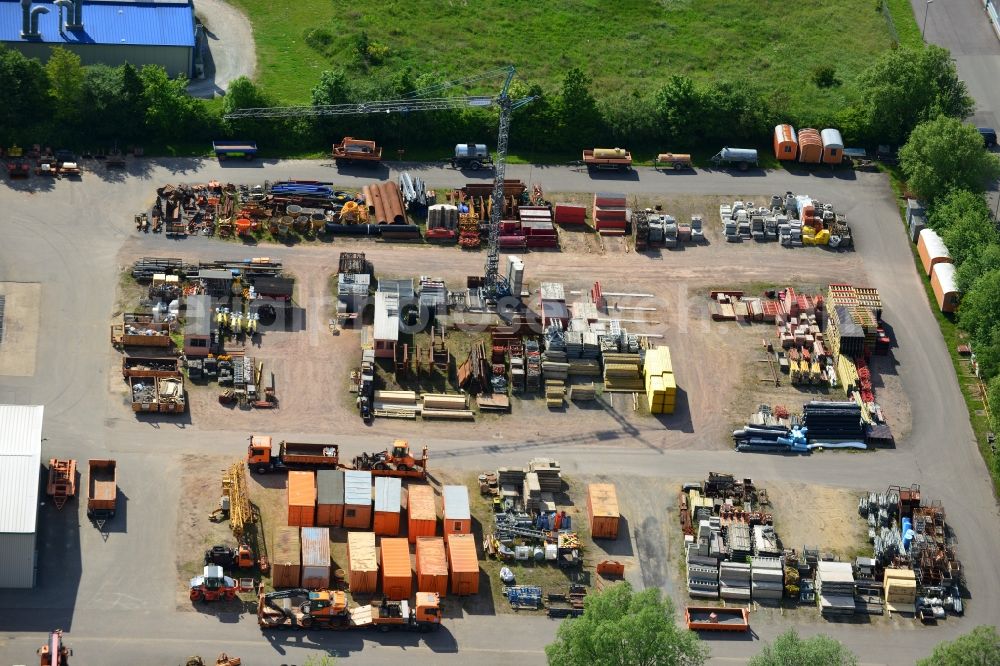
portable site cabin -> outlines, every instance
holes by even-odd
[[[931,229],[925,229],[919,233],[917,248],[921,262],[926,274],[930,276],[934,265],[941,263],[952,263],[952,259],[947,248],[937,232]]]
[[[343,527],[347,528],[370,529],[372,521],[372,475],[370,471],[346,470],[344,474],[344,508]]]
[[[914,199],[907,199],[906,216],[907,225],[911,242],[918,243],[920,233],[927,227],[927,222],[926,209],[922,203]]]
[[[780,124],[775,126],[773,140],[775,155],[778,160],[787,160],[794,161],[798,155],[798,139],[794,127],[788,124]]]
[[[407,487],[406,499],[407,523],[407,534],[410,543],[416,543],[418,537],[431,537],[436,536],[437,517],[434,489],[428,485],[411,485]]]
[[[949,313],[956,311],[960,301],[960,293],[957,285],[955,265],[949,262],[942,262],[934,265],[931,274],[931,285],[941,312]]]
[[[798,131],[799,161],[803,163],[821,163],[823,158],[823,143],[821,135],[818,130],[810,128],[804,128]]]
[[[399,335],[400,314],[399,309],[399,296],[394,293],[380,291],[375,293],[375,303],[373,332],[375,356],[381,358],[394,358]]]
[[[301,552],[301,583],[303,588],[312,589],[330,589],[331,557],[330,532],[328,527],[303,527],[300,534]]]
[[[587,504],[588,516],[590,520],[592,538],[601,538],[618,539],[620,515],[615,486],[609,483],[593,483],[588,486]]]
[[[288,526],[310,527],[315,525],[316,486],[314,471],[289,471],[288,476],[287,488]]]
[[[374,531],[376,535],[385,536],[395,536],[399,534],[400,526],[401,482],[400,478],[386,477],[377,477],[375,481],[374,516]]]
[[[317,491],[317,501],[316,524],[322,526],[341,527],[343,523],[344,509],[344,471],[324,469],[316,471]]]
[[[429,537],[421,536],[416,539],[416,547],[415,551],[416,559],[417,588],[418,592],[435,592],[444,597],[448,591],[448,565],[443,537]]]
[[[367,593],[375,593],[378,582],[378,563],[376,549],[376,538],[373,532],[350,532],[348,536],[348,547],[349,589],[352,594]]]
[[[298,587],[301,579],[300,570],[300,530],[296,527],[279,527],[275,531],[271,556],[272,583],[275,588],[293,588]]]
[[[844,158],[844,148],[842,136],[839,130],[831,128],[822,129],[821,136],[823,147],[822,162],[828,164],[840,164]]]
[[[442,487],[444,536],[447,542],[452,534],[471,534],[471,516],[468,489],[465,485],[452,485]]]
[[[382,592],[385,597],[392,600],[407,600],[412,594],[412,572],[409,549],[409,542],[404,538],[387,538],[383,537],[380,541],[380,559],[382,575]]]
[[[209,295],[200,294],[185,297],[185,323],[183,331],[183,352],[186,357],[206,357],[211,351],[212,314],[211,299]]]
[[[447,543],[451,589],[452,593],[460,596],[475,595],[479,590],[479,568],[475,537],[471,534],[452,534]]]

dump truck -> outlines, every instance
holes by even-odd
[[[609,170],[628,171],[632,169],[632,157],[630,152],[625,149],[619,148],[597,148],[583,150],[582,161],[589,171],[598,170]]]
[[[485,144],[466,143],[468,144],[456,144],[454,151],[454,155],[450,160],[451,168],[466,169],[476,171],[484,167],[492,168],[494,163],[491,154]]]
[[[293,589],[259,594],[257,615],[259,626],[263,629],[290,628],[299,629],[323,629],[338,630],[376,628],[383,632],[393,629],[414,630],[424,632],[435,630],[440,626],[441,618],[440,598],[437,592],[417,592],[414,604],[406,600],[398,601],[383,599],[374,601],[367,605],[349,608],[345,592],[338,590],[311,591],[304,589]]]
[[[46,494],[51,497],[57,509],[62,509],[68,499],[76,496],[76,475],[77,461],[72,459],[62,460],[53,458],[49,460],[49,471]]]
[[[87,509],[88,517],[96,522],[99,528],[103,528],[104,523],[115,516],[117,496],[117,464],[115,460],[107,459],[92,459],[88,461],[89,475],[89,485]]]
[[[749,631],[749,614],[746,608],[732,607],[728,608],[705,606],[688,606],[685,611],[685,618],[688,630],[697,631],[710,631],[743,632]]]
[[[50,632],[48,642],[36,651],[40,658],[40,666],[69,666],[69,657],[73,656],[73,651],[63,643],[63,631],[59,629]]]
[[[395,440],[392,447],[379,452],[365,453],[355,457],[351,464],[341,463],[339,457],[339,445],[323,443],[301,443],[282,441],[275,448],[269,435],[250,435],[246,464],[253,473],[261,474],[292,469],[337,469],[371,471],[374,476],[387,476],[425,479],[428,460],[428,449],[424,446],[421,458],[415,458],[410,452],[407,440]]]
[[[242,157],[244,159],[249,161],[256,157],[258,150],[256,142],[244,140],[228,140],[224,141],[213,141],[213,149],[216,156],[219,160]]]
[[[669,169],[676,170],[693,169],[693,164],[692,159],[690,154],[661,153],[656,156],[653,163],[654,169]]]
[[[382,147],[376,145],[374,141],[358,139],[351,137],[345,137],[341,143],[332,145],[332,156],[337,166],[352,165],[356,164],[372,166],[378,166],[382,159]]]

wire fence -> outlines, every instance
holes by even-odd
[[[899,38],[897,30],[888,5],[887,0],[881,0],[880,7],[880,11],[886,21],[890,36],[894,45],[899,45]]]

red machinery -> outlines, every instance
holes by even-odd
[[[189,597],[192,602],[204,601],[208,602],[221,600],[232,601],[240,590],[239,584],[233,579],[224,575],[223,568],[217,565],[206,565],[203,571],[203,575],[192,578],[190,582],[190,590]]]
[[[69,662],[69,657],[73,654],[72,650],[64,645],[62,641],[63,633],[61,628],[50,632],[48,643],[40,648],[37,653],[40,657],[40,666],[68,666]]]

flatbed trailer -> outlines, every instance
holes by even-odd
[[[604,149],[598,148],[583,150],[582,157],[583,164],[590,170],[607,170],[628,171],[632,169],[632,158],[631,153],[624,149],[617,148],[613,149]]]
[[[246,463],[251,472],[261,474],[286,470],[301,470],[334,469],[370,471],[373,476],[382,476],[404,478],[426,478],[428,456],[426,446],[420,458],[405,463],[407,467],[403,470],[394,460],[386,464],[383,453],[357,455],[353,464],[341,463],[339,455],[339,445],[327,443],[304,443],[281,441],[275,447],[270,436],[264,435],[250,435]]]
[[[99,528],[103,528],[104,523],[115,516],[117,500],[117,462],[112,459],[90,459],[88,463],[88,494],[87,511],[88,517],[95,521]]]
[[[292,589],[259,594],[257,611],[258,623],[261,629],[347,630],[358,629],[377,629],[384,632],[394,629],[411,630],[425,632],[439,628],[441,619],[439,594],[432,592],[418,592],[414,604],[408,601],[374,600],[370,604],[349,608],[344,591],[312,591],[304,589]]]
[[[378,166],[382,159],[382,147],[370,140],[357,139],[352,137],[345,137],[341,143],[332,146],[332,156],[337,166],[357,164],[361,165]]]
[[[696,631],[744,632],[749,631],[749,611],[745,608],[733,607],[689,606],[685,610],[685,618],[688,630]]]
[[[244,140],[232,140],[228,141],[213,141],[213,149],[217,158],[221,160],[241,157],[246,160],[252,160],[257,156],[258,148],[256,142]]]
[[[62,509],[68,499],[76,496],[76,480],[77,462],[73,459],[60,460],[54,458],[49,460],[49,470],[46,494],[51,497],[57,509]]]

